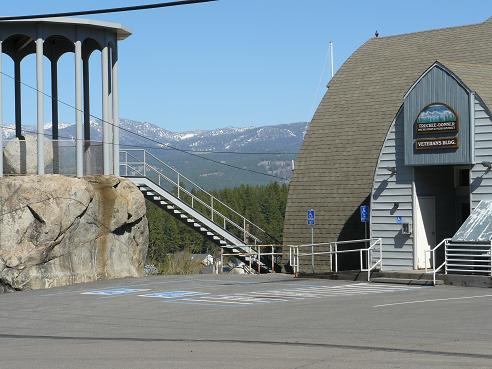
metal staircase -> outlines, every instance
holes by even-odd
[[[265,272],[271,272],[271,260],[269,256],[255,256],[255,251],[249,245],[258,245],[272,238],[266,232],[239,213],[167,164],[148,151],[141,149],[128,149],[120,151],[120,175],[127,178],[136,184],[145,197],[164,210],[226,251],[246,255],[239,258],[248,264],[254,265],[256,269]]]

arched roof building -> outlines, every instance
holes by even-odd
[[[478,153],[480,144],[472,138],[468,147],[461,141],[458,149],[449,148],[438,153],[431,151],[420,152],[412,148],[420,135],[412,132],[415,119],[408,110],[416,109],[417,114],[429,104],[440,103],[451,105],[456,112],[461,103],[465,104],[459,134],[465,131],[465,125],[470,126],[467,138],[474,135],[479,123],[475,120],[475,114],[488,116],[492,101],[492,18],[483,23],[387,37],[372,38],[355,51],[334,76],[312,120],[296,163],[296,169],[290,185],[284,230],[284,244],[311,243],[311,231],[306,222],[306,210],[313,207],[316,211],[315,242],[326,242],[364,238],[364,226],[359,219],[359,205],[366,204],[371,206],[371,235],[381,237],[387,254],[387,267],[396,269],[418,267],[414,237],[416,224],[415,205],[418,189],[415,190],[417,172],[438,164],[434,169],[461,165],[468,169],[472,180],[474,171],[479,171],[478,156],[492,154],[492,145],[489,152]],[[400,211],[410,226],[411,234],[398,241],[402,230],[394,228],[391,224]],[[410,161],[407,155],[435,158],[443,153],[450,155],[448,161],[423,164]],[[401,174],[408,169],[408,181],[402,177],[377,179],[385,173],[384,159]],[[463,160],[451,159],[459,150],[466,150],[468,157]],[[381,203],[383,189],[386,195],[391,189],[394,197],[388,200],[388,204]],[[408,209],[406,209],[403,187],[408,188]],[[478,201],[476,197],[471,200],[471,211]],[[385,226],[376,215],[387,218]],[[464,96],[454,98],[461,88]],[[405,160],[399,158],[399,152],[406,154]],[[413,91],[420,88],[411,101]],[[403,137],[409,141],[407,145],[403,145]],[[389,203],[397,208],[390,210]],[[402,130],[398,129],[400,117]]]

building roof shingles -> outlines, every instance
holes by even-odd
[[[488,106],[492,106],[492,18],[480,24],[441,29],[387,37],[372,38],[355,51],[335,75],[312,120],[296,163],[296,169],[290,185],[284,229],[284,244],[310,243],[310,230],[306,224],[306,210],[312,207],[316,209],[315,242],[324,242],[347,238],[354,239],[363,236],[363,229],[356,217],[358,206],[370,196],[374,171],[382,144],[393,120],[403,102],[404,95],[416,80],[437,60],[458,76],[472,91],[476,91]]]

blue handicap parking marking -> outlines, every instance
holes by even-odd
[[[121,288],[116,288],[114,289],[109,289],[90,291],[82,292],[81,294],[93,295],[108,296],[115,296],[124,295],[148,291],[150,289],[143,289]]]
[[[140,295],[138,296],[145,297],[161,298],[168,299],[180,298],[192,296],[206,295],[207,293],[191,291],[164,291],[162,292],[157,292]]]

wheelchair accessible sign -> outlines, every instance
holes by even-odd
[[[313,209],[308,209],[307,214],[307,224],[310,225],[315,225],[315,210]]]

